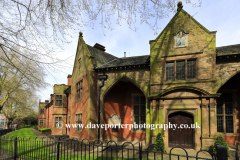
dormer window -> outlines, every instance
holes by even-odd
[[[177,32],[174,36],[175,43],[174,44],[174,48],[187,47],[188,45],[188,33],[184,31],[181,30]]]

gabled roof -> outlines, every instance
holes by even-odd
[[[138,65],[149,64],[149,61],[150,55],[146,55],[142,56],[129,57],[119,58],[115,58],[115,59],[104,64],[97,67],[96,68],[96,69],[114,67],[118,67],[131,66]]]
[[[68,88],[64,90],[64,93],[67,94],[71,93],[71,86],[68,87]]]
[[[191,19],[201,28],[206,32],[209,33],[211,32],[201,24],[195,19],[192,17],[194,16],[192,16],[187,12],[183,9],[180,9],[173,17],[162,31],[157,37],[155,40],[150,40],[153,41],[154,41],[158,39],[159,39],[159,38],[164,32],[176,19],[180,12],[181,12],[186,15],[190,17],[190,19]]]
[[[112,55],[102,51],[91,46],[87,44],[88,49],[92,57],[93,56],[95,60],[96,62],[97,60],[100,64],[104,64],[116,58],[118,58]]]
[[[216,47],[216,50],[217,56],[231,55],[236,54],[240,54],[240,44],[235,44],[237,45],[233,45],[218,47]]]

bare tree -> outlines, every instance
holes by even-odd
[[[177,7],[176,6],[179,0],[33,0],[0,0],[0,48],[5,53],[4,60],[14,66],[8,59],[8,53],[4,50],[11,50],[21,57],[33,60],[35,63],[43,65],[49,69],[52,69],[57,62],[62,61],[55,57],[54,51],[49,44],[55,43],[59,46],[66,42],[66,35],[71,36],[71,29],[80,29],[84,26],[94,27],[95,21],[100,20],[101,27],[112,29],[114,22],[114,18],[117,17],[116,21],[119,25],[122,20],[126,21],[130,28],[136,29],[135,25],[138,18],[141,23],[148,23],[152,28],[157,30],[158,22],[161,18],[166,17],[171,12],[176,12]],[[185,0],[186,3],[190,3],[195,6],[201,5],[201,0]],[[18,50],[13,49],[14,46],[19,46]]]
[[[98,19],[102,28],[112,29],[115,20],[120,26],[121,20],[126,21],[130,28],[136,29],[135,25],[140,18],[140,23],[148,23],[152,29],[157,30],[158,22],[161,18],[166,17],[171,12],[175,12],[177,8],[176,5],[179,0],[0,0],[0,62],[0,111],[9,96],[18,86],[18,82],[23,81],[23,80],[36,87],[37,85],[36,81],[41,82],[42,78],[35,74],[33,66],[36,66],[48,71],[49,74],[56,69],[63,68],[66,63],[61,63],[63,60],[57,56],[56,51],[52,46],[53,44],[60,48],[64,43],[68,42],[66,36],[71,36],[71,31],[74,29],[80,29],[84,26],[94,27],[94,26]],[[14,82],[10,85],[4,71],[10,68],[11,76],[16,77]],[[190,3],[195,6],[201,5],[201,0],[194,0],[198,2],[193,2],[190,0],[185,0],[186,3]],[[30,59],[32,65],[28,65]]]
[[[0,112],[7,101],[10,106],[9,102],[14,103],[11,101],[19,102],[19,104],[21,99],[16,98],[16,97],[20,97],[24,94],[29,95],[29,98],[31,98],[30,93],[32,95],[39,89],[46,86],[46,84],[44,80],[45,73],[41,66],[35,65],[36,64],[32,61],[28,59],[22,59],[22,57],[15,54],[10,51],[8,53],[8,58],[10,62],[11,63],[5,62],[8,60],[3,58],[0,61]],[[4,53],[0,51],[0,56],[3,57]],[[27,102],[28,97],[25,97]],[[13,49],[17,49],[16,47]],[[7,100],[12,99],[9,101]]]

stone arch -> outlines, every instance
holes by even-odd
[[[130,83],[140,90],[142,95],[146,98],[146,104],[148,105],[147,95],[147,91],[146,93],[143,88],[137,83],[136,84],[136,80],[124,74],[124,75],[121,76],[116,78],[113,82],[108,85],[105,86],[104,91],[102,91],[100,99],[101,112],[100,117],[100,123],[103,124],[104,124],[104,120],[105,110],[104,112],[105,105],[105,101],[106,97],[109,93],[118,83],[122,81],[126,81]],[[104,136],[105,129],[104,131],[104,129],[100,129],[101,140],[102,139],[106,138]]]
[[[189,111],[191,110],[172,110],[168,112],[167,115],[168,117],[173,114],[180,112],[182,112],[186,113],[190,115],[194,118],[195,114],[195,110]]]
[[[218,93],[222,86],[223,86],[231,79],[235,76],[240,73],[240,70],[237,71],[233,74],[226,72],[231,75],[225,79],[220,77],[219,79],[218,77],[217,84],[216,93]]]
[[[145,97],[147,97],[147,92],[146,94],[143,88],[141,88],[141,86],[136,83],[135,80],[131,80],[133,79],[127,76],[128,75],[124,75],[116,79],[115,80],[115,81],[108,86],[106,84],[106,89],[104,91],[101,95],[101,97],[102,101],[103,101],[105,97],[112,88],[117,84],[118,84],[118,82],[125,78],[131,82],[141,90]]]

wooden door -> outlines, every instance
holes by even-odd
[[[194,129],[191,128],[191,124],[193,124],[193,119],[192,115],[189,114],[184,112],[178,112],[170,115],[169,114],[168,121],[169,123],[173,124],[177,124],[177,128],[176,129],[172,128],[168,128],[169,138],[169,147],[173,147],[178,146],[185,148],[193,148],[193,133]],[[180,125],[183,127],[182,129],[180,126]]]

